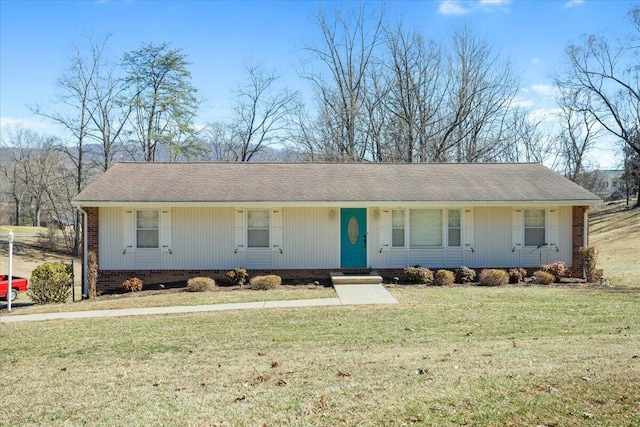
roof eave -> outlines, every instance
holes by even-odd
[[[94,207],[137,207],[142,208],[153,207],[157,208],[168,207],[273,207],[374,207],[422,207],[426,206],[441,207],[464,207],[475,206],[479,207],[518,206],[524,207],[529,206],[595,206],[601,199],[577,199],[575,200],[497,200],[493,201],[479,200],[467,200],[449,201],[443,200],[421,201],[398,200],[372,201],[282,201],[275,200],[271,201],[151,201],[89,201],[75,200],[70,203],[77,208]]]

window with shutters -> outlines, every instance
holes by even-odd
[[[159,210],[138,210],[136,213],[136,249],[155,249],[159,248]]]
[[[247,248],[269,248],[270,244],[270,216],[269,209],[252,209],[247,211]]]
[[[546,209],[524,209],[524,245],[530,247],[537,247],[546,244]]]
[[[392,247],[405,247],[405,211],[400,209],[398,210],[392,210]]]

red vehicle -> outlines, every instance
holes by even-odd
[[[13,276],[12,277],[11,301],[15,300],[19,292],[23,292],[27,290],[28,284],[28,280],[25,278]],[[8,275],[0,275],[0,298],[6,299],[8,286]]]

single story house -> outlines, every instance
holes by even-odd
[[[98,289],[116,288],[129,277],[136,276],[148,283],[166,283],[203,275],[221,279],[228,270],[241,266],[253,274],[275,273],[290,279],[328,278],[331,271],[364,272],[373,269],[386,278],[401,274],[403,266],[419,264],[431,268],[456,268],[463,265],[473,268],[539,267],[543,263],[563,261],[582,277],[582,263],[578,249],[588,244],[587,208],[600,200],[597,196],[540,164],[495,164],[259,163],[151,163],[125,162],[116,164],[72,200],[84,215],[85,272],[87,252],[93,251],[99,260]]]

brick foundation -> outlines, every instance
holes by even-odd
[[[585,232],[585,220],[585,214],[588,210],[588,207],[584,206],[574,206],[572,214],[572,274],[574,278],[584,278],[584,265],[583,260],[580,254],[580,248],[584,246]],[[587,247],[588,245],[588,233],[587,235]]]
[[[97,289],[102,292],[107,292],[121,289],[122,282],[134,276],[139,278],[146,284],[156,284],[186,281],[194,277],[210,277],[220,283],[227,283],[226,273],[228,269],[223,270],[103,270],[99,270]],[[330,272],[339,271],[346,273],[367,273],[368,269],[297,269],[277,270],[247,270],[249,277],[270,274],[278,275],[286,282],[309,283],[317,281],[324,285],[330,285]],[[402,274],[402,269],[394,270],[396,274]]]
[[[165,283],[184,282],[193,277],[210,277],[222,284],[227,283],[226,274],[227,270],[138,270],[134,271],[126,270],[100,270],[98,276],[98,291],[103,292],[121,291],[122,282],[134,276],[140,278],[146,284],[151,285]],[[340,271],[347,274],[353,273],[368,274],[369,269],[337,269],[300,269],[278,270],[247,270],[249,278],[260,275],[275,274],[281,277],[284,282],[303,284],[310,283],[317,281],[323,285],[331,285],[330,272]],[[394,283],[394,278],[398,277],[401,284],[403,281],[404,268],[390,268],[386,269],[374,269],[383,278],[385,283]],[[539,268],[526,268],[528,276],[532,275]],[[478,276],[484,268],[474,268]],[[434,273],[439,268],[430,268]],[[509,268],[494,267],[499,269],[508,270]],[[449,268],[453,272],[455,269]]]

